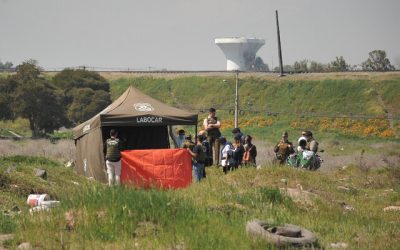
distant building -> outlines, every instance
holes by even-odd
[[[253,38],[247,38],[241,37],[239,38],[216,38],[215,43],[222,50],[226,57],[227,61],[227,71],[236,71],[234,70],[247,71],[252,70],[253,65],[255,64],[256,52],[265,44],[265,40],[261,39]]]

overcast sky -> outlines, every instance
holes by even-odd
[[[254,37],[266,39],[266,43],[257,53],[270,67],[278,65],[275,16],[275,10],[279,11],[280,25],[284,64],[292,64],[295,60],[307,59],[325,63],[332,61],[337,56],[343,56],[349,64],[359,64],[368,58],[368,52],[377,49],[385,50],[392,63],[400,67],[400,0],[265,0],[79,0],[0,0],[0,58],[1,62],[10,61],[16,65],[30,58],[38,60],[40,65],[45,68],[59,68],[83,65],[108,68],[152,69],[187,70],[226,70],[226,62],[224,54],[214,43],[214,37]]]

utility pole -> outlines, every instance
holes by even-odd
[[[280,76],[284,76],[283,69],[282,55],[281,46],[280,34],[279,23],[278,16],[278,12],[276,9],[276,17],[277,33],[278,49],[279,60],[280,68]]]
[[[239,88],[239,70],[236,70],[236,84],[235,101],[235,128],[238,128],[238,121],[239,105],[239,98],[238,94]]]

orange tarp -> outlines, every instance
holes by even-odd
[[[180,188],[188,186],[192,181],[192,162],[190,154],[188,153],[186,149],[151,149],[149,150],[129,150],[121,152],[122,157],[121,162],[121,183],[126,184],[133,185],[137,187],[143,187],[147,188],[151,186],[155,186],[161,188]]]

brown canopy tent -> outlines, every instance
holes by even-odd
[[[115,128],[119,133],[119,137],[124,139],[126,149],[161,149],[170,147],[167,127],[173,125],[193,125],[197,126],[198,115],[169,106],[148,96],[131,86],[119,97],[119,98],[98,114],[87,121],[77,126],[73,130],[73,135],[76,147],[76,168],[77,172],[88,177],[92,177],[97,180],[105,181],[106,177],[103,147],[104,142],[109,136],[109,132],[111,128]]]

